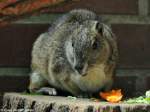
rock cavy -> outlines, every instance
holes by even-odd
[[[113,82],[114,73],[118,57],[118,51],[115,37],[110,28],[100,20],[100,19],[94,12],[82,9],[77,9],[69,12],[54,22],[48,31],[40,35],[35,42],[33,46],[32,53],[32,57],[31,66],[32,72],[30,76],[30,81],[29,90],[32,92],[46,92],[51,95],[55,95],[57,93],[57,89],[70,92],[72,95],[79,96],[85,94],[90,95],[94,93],[98,92],[103,89],[105,91],[110,89]],[[49,85],[49,88],[45,87]]]

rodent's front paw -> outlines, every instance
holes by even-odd
[[[35,92],[40,93],[46,95],[54,96],[57,95],[57,92],[55,88],[43,87],[41,88]]]

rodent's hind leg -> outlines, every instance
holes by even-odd
[[[57,92],[55,88],[50,88],[45,86],[49,86],[49,85],[46,79],[43,77],[42,76],[40,73],[34,72],[32,74],[31,72],[30,79],[29,92],[38,93],[46,95],[57,95]]]
[[[57,95],[57,92],[55,88],[44,87],[40,88],[40,89],[36,91],[36,93],[40,93],[40,94],[53,96]]]
[[[44,87],[48,85],[48,84],[47,80],[44,79],[41,74],[36,72],[32,72],[30,75],[30,83],[28,88],[29,90],[29,92],[35,92],[41,88],[42,87]]]

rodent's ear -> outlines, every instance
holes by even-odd
[[[102,35],[102,37],[114,37],[110,27],[109,26],[104,24],[104,23],[97,22],[96,27],[96,31],[97,29],[98,33]]]
[[[102,23],[102,31],[103,35],[102,33],[103,37],[110,38],[115,38],[114,34],[112,32],[111,28],[107,25]]]
[[[103,28],[102,23],[101,25],[98,21],[96,24],[96,29],[98,32],[99,33],[102,35],[103,35]]]

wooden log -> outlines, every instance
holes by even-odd
[[[89,99],[83,99],[79,98],[75,99],[71,99],[68,97],[52,96],[34,95],[26,95],[18,93],[5,93],[3,99],[3,105],[1,111],[1,112],[5,112],[9,111],[14,112],[36,112],[150,112],[150,105],[146,104],[133,104],[117,103],[99,102],[95,102]]]

